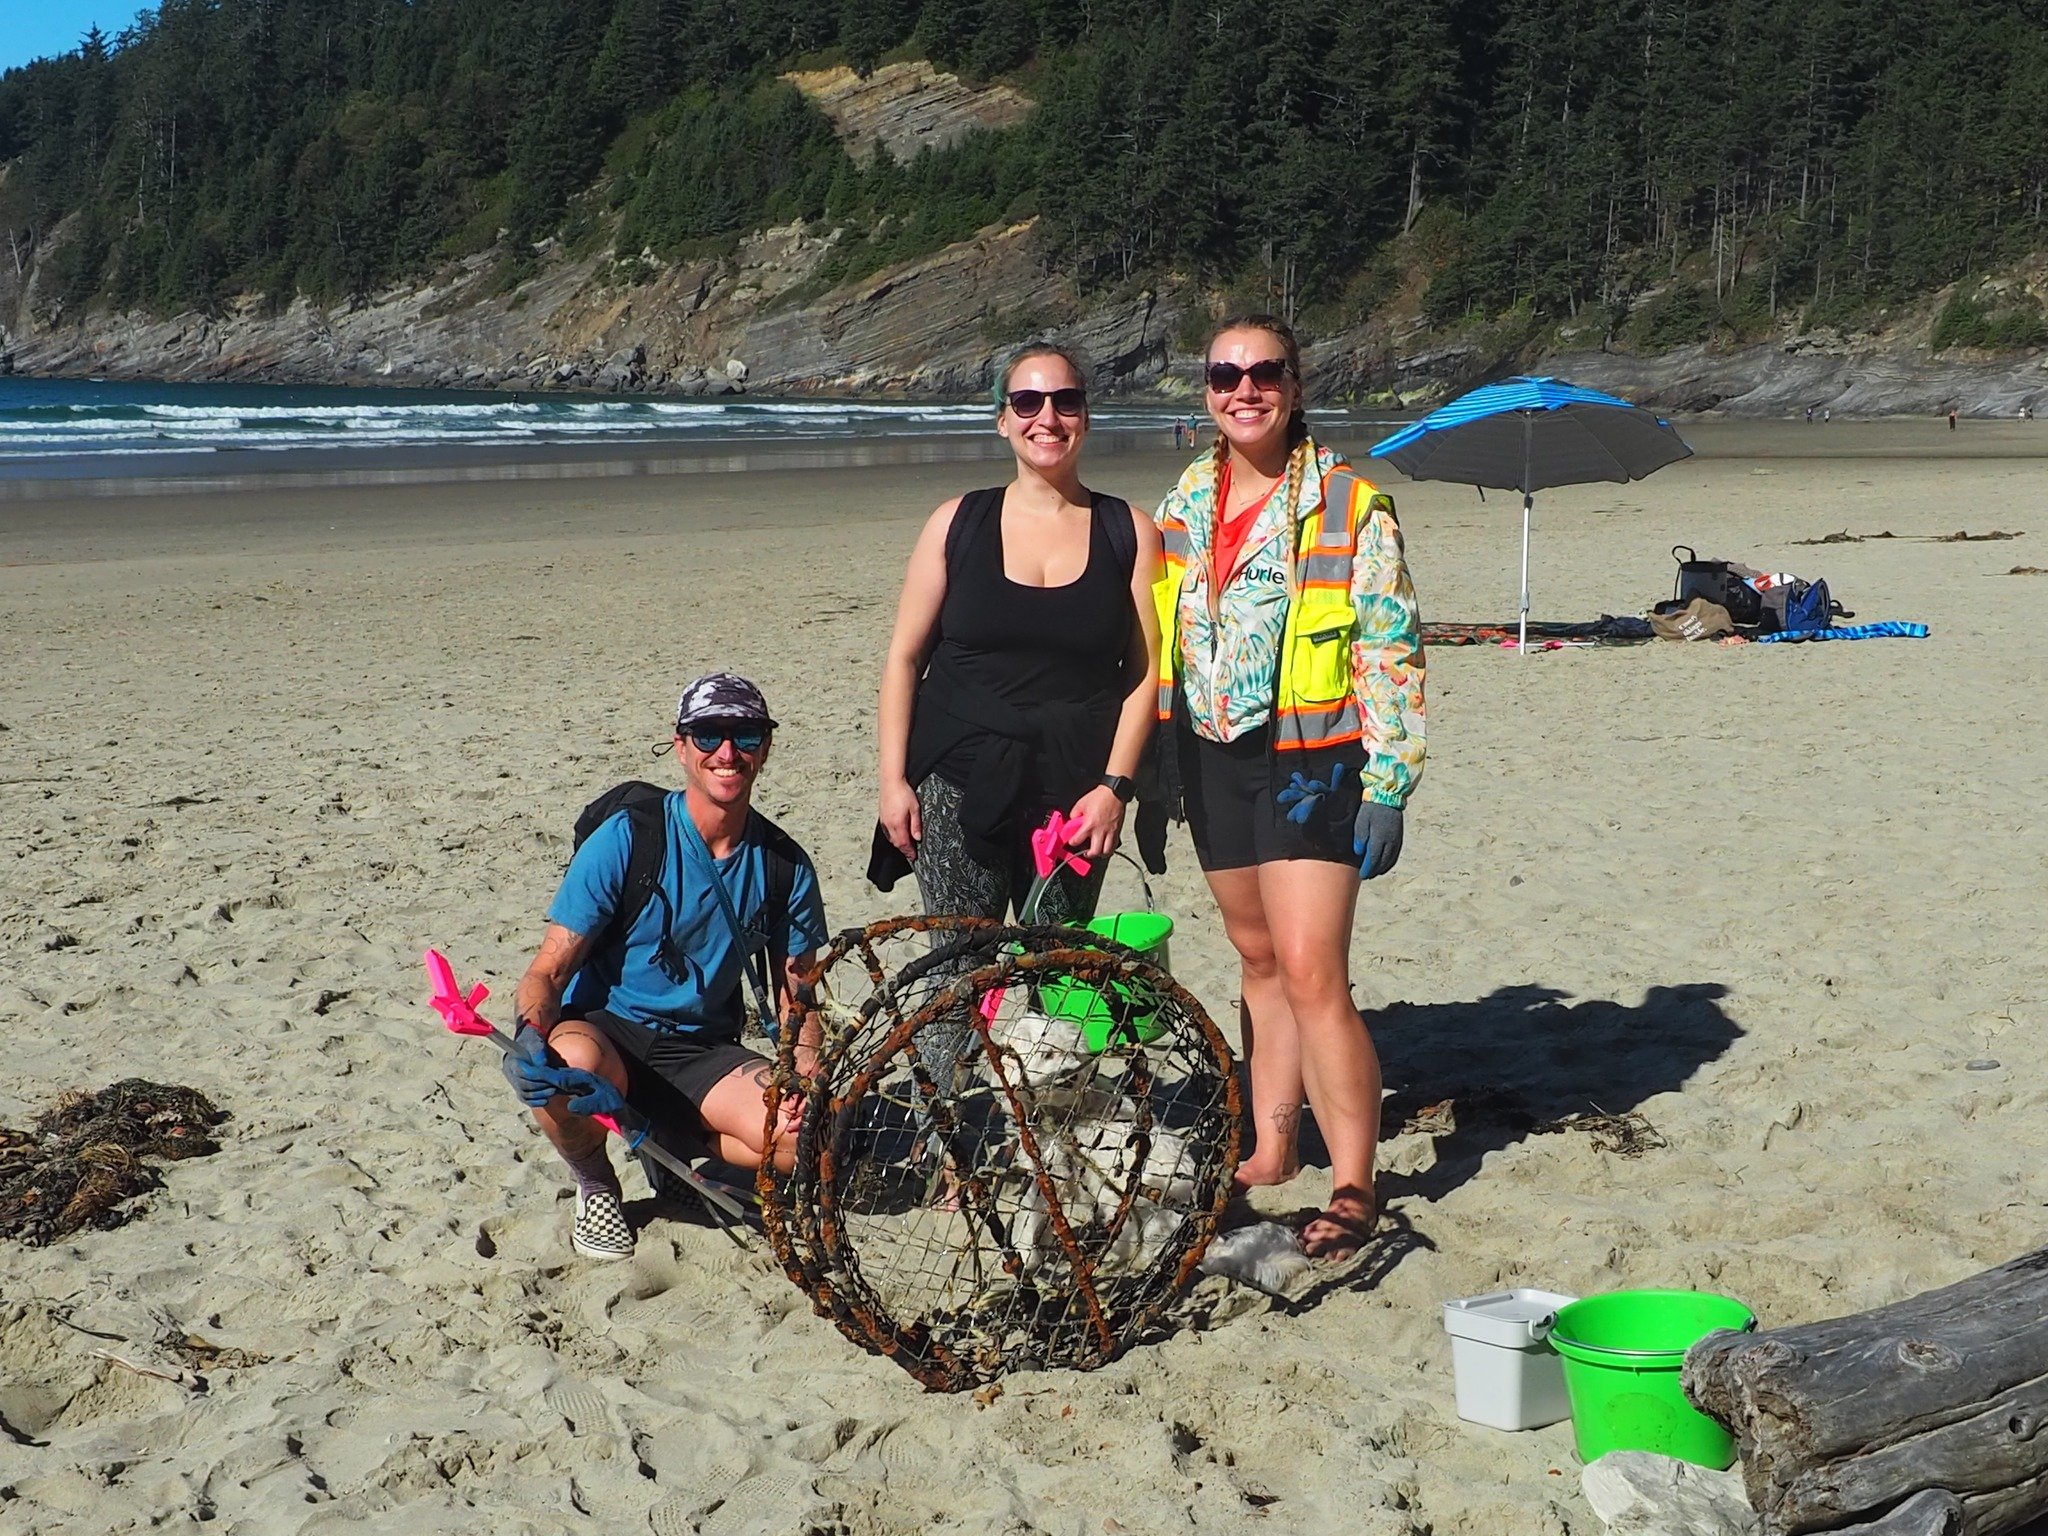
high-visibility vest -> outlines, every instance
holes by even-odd
[[[1321,508],[1298,526],[1292,594],[1285,619],[1275,685],[1272,744],[1279,750],[1308,750],[1362,740],[1364,725],[1353,684],[1351,652],[1358,621],[1350,590],[1359,529],[1382,491],[1354,471],[1340,466],[1326,477]],[[1171,516],[1161,524],[1164,570],[1153,591],[1162,636],[1156,710],[1162,723],[1172,718],[1179,628],[1177,615],[1193,545],[1185,522]]]

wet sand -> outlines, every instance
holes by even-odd
[[[1438,1303],[1500,1286],[1694,1285],[1741,1297],[1771,1325],[1870,1307],[2013,1257],[2039,1243],[2043,1091],[2030,1072],[2048,969],[2040,934],[2046,578],[2004,573],[2048,561],[2036,423],[1689,426],[1703,453],[1640,484],[1547,492],[1536,503],[1535,618],[1633,613],[1670,591],[1672,543],[1827,580],[1858,617],[1925,620],[1933,639],[1802,646],[1431,651],[1431,754],[1399,870],[1364,893],[1354,951],[1358,991],[1387,1063],[1386,1234],[1290,1308],[1204,1281],[1194,1326],[1094,1373],[1019,1375],[991,1405],[932,1396],[819,1321],[770,1260],[689,1222],[655,1219],[629,1266],[574,1257],[564,1173],[515,1112],[487,1047],[452,1042],[423,1007],[418,951],[431,941],[505,997],[535,944],[578,806],[612,781],[649,774],[680,681],[715,665],[753,674],[785,723],[760,798],[814,852],[835,927],[894,909],[861,881],[872,814],[872,688],[905,553],[931,504],[987,475],[954,465],[20,501],[0,506],[0,809],[1,1119],[13,1124],[67,1089],[137,1075],[195,1084],[234,1112],[218,1156],[175,1166],[139,1221],[37,1250],[0,1248],[0,1528],[36,1533],[126,1531],[764,1531],[1561,1533],[1588,1529],[1567,1425],[1511,1436],[1458,1422]],[[1518,560],[1515,501],[1392,476],[1427,619],[1512,620]],[[1159,898],[1177,918],[1176,972],[1234,1033],[1235,970],[1182,836]],[[189,1332],[231,1351],[200,1394],[112,1366]],[[1587,1109],[1644,1115],[1666,1144],[1630,1159],[1531,1125]],[[1100,487],[1151,501],[1180,466],[1170,451],[1098,456]],[[1273,1215],[1316,1205],[1328,1183],[1318,1169],[1259,1201]],[[1917,542],[1962,528],[2025,532],[2005,543]],[[1799,547],[1836,530],[1901,534],[1892,541]]]

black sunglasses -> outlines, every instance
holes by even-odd
[[[764,745],[767,733],[761,729],[721,727],[692,727],[686,734],[693,746],[700,752],[708,756],[714,754],[724,742],[730,741],[739,752],[749,755],[757,754]]]
[[[1262,390],[1276,390],[1291,373],[1291,366],[1284,357],[1259,360],[1247,367],[1228,362],[1211,362],[1206,365],[1205,374],[1208,389],[1219,394],[1229,394],[1235,391],[1243,379],[1249,376],[1255,386]]]
[[[1085,391],[1077,386],[1048,391],[1022,388],[1009,394],[1005,401],[1021,419],[1029,420],[1038,416],[1046,401],[1050,399],[1057,414],[1069,418],[1077,418],[1085,412],[1087,403]]]

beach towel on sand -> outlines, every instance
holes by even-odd
[[[1865,624],[1803,630],[1789,630],[1755,636],[1756,643],[1796,642],[1838,640],[1857,640],[1892,637],[1905,638],[1926,638],[1931,633],[1927,624],[1908,621],[1879,621]]]

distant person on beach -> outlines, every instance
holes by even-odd
[[[1809,404],[1805,409],[1804,416],[1807,424],[1811,424],[1814,417],[1814,407]]]
[[[1176,416],[1173,423],[1174,441],[1176,449],[1186,447],[1186,428],[1184,422]]]
[[[1304,1102],[1311,1103],[1331,1158],[1333,1198],[1300,1235],[1306,1253],[1342,1258],[1361,1247],[1377,1223],[1373,1170],[1382,1088],[1375,1046],[1350,996],[1349,949],[1360,884],[1392,870],[1403,846],[1403,809],[1421,771],[1424,751],[1424,665],[1417,608],[1391,500],[1311,436],[1303,411],[1300,355],[1292,330],[1277,318],[1255,314],[1225,323],[1209,344],[1204,379],[1216,446],[1192,464],[1158,510],[1165,548],[1159,702],[1163,747],[1198,857],[1241,963],[1242,1039],[1249,1061],[1256,1144],[1236,1175],[1241,1186],[1286,1184],[1299,1173],[1298,1126]]]
[[[1015,455],[1012,482],[947,500],[930,515],[911,554],[881,681],[879,707],[879,814],[868,877],[883,891],[914,870],[925,913],[999,917],[1023,905],[1035,877],[1030,837],[1057,810],[1079,823],[1067,844],[1093,862],[1086,877],[1064,867],[1045,890],[1036,916],[1048,923],[1081,922],[1092,914],[1108,854],[1116,847],[1153,720],[1152,677],[1158,645],[1151,591],[1160,567],[1158,530],[1143,513],[1082,483],[1079,463],[1089,424],[1085,370],[1072,353],[1036,343],[1016,352],[1001,370],[994,393],[997,428]]]
[[[549,911],[543,944],[514,994],[519,1024],[505,1074],[575,1178],[578,1191],[571,1241],[577,1252],[601,1260],[629,1257],[635,1245],[601,1127],[589,1117],[631,1105],[662,1140],[748,1168],[770,1158],[786,1169],[794,1156],[795,1109],[788,1106],[774,1139],[764,1131],[769,1061],[739,1044],[744,979],[754,951],[766,948],[788,1024],[796,978],[829,933],[814,870],[803,850],[749,807],[756,780],[770,753],[775,723],[757,686],[728,672],[693,680],[679,699],[673,747],[685,783],[658,807],[662,844],[658,877],[623,934],[609,934],[627,898],[636,828],[623,809],[600,824],[577,849]],[[813,1071],[818,1037],[815,1015],[805,1015],[796,1058],[799,1072]]]
[[[1952,432],[1956,430],[1957,424],[1957,410],[1953,406],[1948,409],[1947,416],[1948,429]]]

